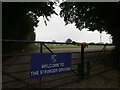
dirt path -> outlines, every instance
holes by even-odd
[[[86,79],[82,81],[74,83],[72,83],[68,85],[60,87],[61,88],[120,88],[120,72],[119,72],[116,70],[110,70],[112,71],[108,71],[94,76],[92,76],[88,79]]]

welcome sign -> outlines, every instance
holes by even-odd
[[[32,54],[31,61],[31,68],[30,77],[32,78],[36,78],[46,76],[57,74],[64,73],[70,71],[71,71],[71,53],[59,53],[55,54],[45,53],[44,54],[36,53],[37,54]]]

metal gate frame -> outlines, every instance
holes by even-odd
[[[18,40],[2,40],[2,42],[7,42],[14,43],[12,42],[19,43],[39,43],[40,45],[40,53],[43,53],[43,46],[46,47],[47,50],[49,50],[49,52],[54,54],[54,52],[48,48],[45,44],[60,44],[71,45],[75,45],[82,46],[80,48],[80,52],[79,52],[81,55],[81,59],[79,60],[81,60],[79,64],[78,62],[78,68],[77,73],[73,71],[75,70],[70,70],[78,77],[78,81],[81,80],[82,80],[87,77],[88,79],[90,72],[90,62],[86,62],[87,68],[86,66],[87,72],[85,73],[84,69],[85,71],[85,67],[84,64],[85,66],[84,58],[85,60],[84,53],[85,55],[84,48],[85,50],[86,46],[91,45],[99,45],[104,46],[101,52],[103,52],[104,51],[106,46],[110,46],[114,44],[94,44],[80,43],[74,43],[76,42],[72,43],[68,43],[56,42],[47,42],[33,41],[28,41],[20,40],[22,41]],[[35,86],[29,84],[29,83],[24,82],[24,80],[22,80],[14,76],[13,76],[10,74],[3,71],[2,70],[2,74],[6,75],[20,82],[25,84],[26,85],[28,86],[26,87],[31,87],[31,88]],[[40,84],[39,82],[40,86],[41,88],[41,79],[43,78],[40,78]],[[9,56],[11,55],[3,55],[3,57]],[[5,66],[4,64],[3,66]],[[4,84],[3,82],[2,84]]]

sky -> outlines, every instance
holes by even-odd
[[[54,40],[58,42],[64,42],[69,38],[73,40],[73,41],[80,42],[84,42],[88,43],[92,42],[96,43],[100,42],[100,34],[97,30],[93,32],[92,31],[88,31],[88,29],[83,29],[81,32],[80,30],[76,28],[74,24],[69,24],[65,26],[65,23],[63,18],[62,18],[58,15],[59,16],[52,14],[54,15],[51,15],[50,21],[47,21],[47,27],[44,22],[43,17],[40,17],[39,20],[38,27],[35,27],[36,39],[36,41],[47,41],[52,42],[50,41]],[[101,42],[107,43],[111,43],[112,41],[109,39],[111,35],[110,34],[106,34],[106,32],[102,32],[101,37],[102,35]],[[55,7],[57,8],[55,9],[58,14],[59,14],[60,9],[59,7]]]

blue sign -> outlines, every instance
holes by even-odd
[[[71,71],[71,53],[59,53],[55,54],[45,53],[44,54],[36,53],[37,54],[33,54],[31,58],[31,68],[30,77],[32,78],[36,78],[46,76],[57,74],[63,73],[66,72]]]

